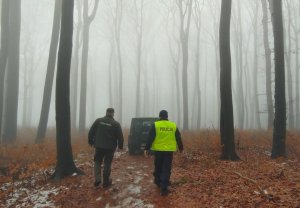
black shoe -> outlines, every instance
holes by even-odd
[[[104,182],[103,184],[103,188],[107,188],[111,186],[112,184],[112,179],[108,179],[110,180],[108,182]]]
[[[159,182],[155,180],[153,182],[159,189],[160,187],[160,182]]]
[[[94,182],[94,187],[98,187],[101,183],[101,181],[98,181]]]
[[[162,189],[160,194],[162,195],[160,196],[166,196],[171,192],[167,189]]]

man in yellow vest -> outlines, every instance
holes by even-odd
[[[153,174],[154,176],[154,183],[159,187],[161,191],[161,195],[164,196],[168,195],[169,191],[168,187],[170,183],[169,181],[170,179],[172,164],[173,154],[177,149],[177,145],[180,152],[180,154],[183,150],[183,146],[180,133],[175,123],[168,120],[168,113],[165,109],[159,112],[159,120],[155,122],[150,130],[148,139],[147,143],[145,147],[144,153],[147,158],[150,148],[154,153],[155,157],[154,161],[155,169]]]

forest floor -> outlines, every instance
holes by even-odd
[[[88,207],[125,208],[184,207],[294,207],[300,208],[300,134],[289,132],[287,136],[287,148],[288,154],[287,158],[281,158],[274,160],[270,158],[271,142],[271,132],[243,131],[236,131],[236,150],[242,161],[232,162],[219,160],[220,148],[219,133],[211,130],[204,130],[200,132],[182,132],[185,150],[183,154],[175,153],[174,157],[170,188],[171,192],[167,197],[160,196],[159,190],[153,183],[153,157],[146,158],[141,155],[130,156],[126,150],[115,153],[112,169],[113,185],[107,189],[93,187],[93,158],[94,150],[86,144],[87,138],[73,137],[72,144],[75,163],[86,174],[82,175],[74,175],[57,182],[49,180],[49,177],[54,170],[56,154],[55,140],[53,136],[49,136],[43,144],[32,144],[33,131],[24,132],[25,138],[18,138],[17,143],[11,146],[0,146],[0,207]]]

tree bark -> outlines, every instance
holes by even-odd
[[[258,87],[258,42],[257,44],[258,36],[258,13],[259,7],[258,2],[255,2],[254,13],[254,20],[253,24],[254,34],[254,60],[253,79],[253,83],[254,101],[254,113],[255,119],[257,126],[258,129],[261,129],[260,112],[259,106]]]
[[[77,4],[78,20],[76,30],[75,46],[74,48],[73,61],[71,71],[72,80],[71,85],[71,122],[72,128],[76,129],[77,127],[77,116],[78,110],[77,112],[78,100],[78,84],[79,56],[79,52],[82,45],[81,32],[82,34],[82,0],[77,0]]]
[[[201,128],[201,98],[200,79],[200,47],[201,27],[201,9],[199,4],[196,0],[195,5],[194,16],[194,20],[196,28],[196,57],[195,61],[196,61],[195,65],[195,69],[196,75],[195,79],[196,89],[195,87],[196,93],[197,104],[196,128],[199,129]]]
[[[268,17],[267,0],[261,0],[263,13],[263,18],[262,22],[263,26],[263,31],[264,47],[265,51],[266,69],[265,67],[266,73],[266,90],[267,102],[268,122],[268,127],[269,129],[272,128],[273,124],[274,116],[273,104],[272,95],[271,85],[272,87],[271,78],[271,54],[271,50],[269,45],[269,41],[268,22]]]
[[[43,98],[41,111],[38,129],[35,142],[38,143],[42,142],[45,137],[48,121],[51,99],[53,84],[54,75],[56,62],[58,43],[59,39],[60,25],[61,17],[62,1],[60,0],[56,0],[55,2],[54,13],[53,21],[52,34],[49,52],[49,56],[48,61],[46,77],[45,82]]]
[[[137,79],[136,98],[136,116],[139,117],[141,116],[141,100],[140,96],[141,86],[141,79],[142,65],[141,67],[142,61],[142,57],[143,33],[143,26],[144,22],[143,21],[144,17],[143,10],[144,4],[144,0],[138,0],[139,1],[141,2],[140,13],[139,12],[137,6],[137,1],[135,0],[135,4],[136,8],[137,16],[138,17],[136,21],[137,21],[136,29],[137,35]]]
[[[59,46],[57,67],[56,86],[56,132],[57,154],[57,161],[55,171],[51,178],[59,180],[74,173],[82,173],[75,165],[73,159],[71,142],[70,123],[70,79],[70,69],[72,49],[73,27],[73,16],[74,0],[62,0],[62,11],[61,24],[60,41]]]
[[[119,114],[119,119],[120,123],[122,123],[123,115],[123,64],[121,48],[121,26],[123,14],[123,0],[116,0],[116,11],[114,19],[114,25],[115,39],[116,45],[117,59],[119,71],[119,100],[118,107],[119,111],[118,116]]]
[[[19,67],[20,45],[21,19],[21,0],[15,0],[10,2],[10,15],[9,19],[10,23],[9,28],[9,46],[7,75],[6,77],[7,79],[5,99],[4,123],[3,134],[3,143],[12,143],[16,139],[17,133],[17,126],[18,108],[19,86]]]
[[[237,44],[236,51],[236,60],[237,80],[237,99],[238,113],[237,111],[238,116],[238,120],[237,124],[239,129],[243,129],[244,128],[245,116],[245,102],[244,97],[243,76],[244,72],[243,74],[244,69],[243,62],[243,34],[243,29],[241,21],[241,10],[240,1],[237,1],[238,8],[236,9],[238,10],[237,25],[236,35],[237,39],[236,44]]]
[[[287,71],[287,75],[288,99],[288,121],[289,127],[290,129],[294,129],[294,111],[293,86],[293,82],[291,64],[291,55],[292,51],[291,34],[291,20],[292,22],[291,15],[291,11],[290,2],[288,1],[286,1],[287,7],[288,19],[287,26],[283,27],[285,28],[285,33],[287,36],[286,54],[286,63]],[[287,32],[286,30],[287,28]]]
[[[81,80],[80,101],[79,123],[79,131],[82,135],[84,133],[86,126],[86,107],[87,87],[87,77],[88,59],[89,39],[89,34],[90,26],[95,17],[99,2],[99,0],[95,0],[95,4],[91,15],[89,15],[88,10],[89,6],[88,4],[89,0],[85,0],[84,2],[83,13],[83,44],[82,49]]]
[[[3,116],[4,96],[4,87],[5,73],[7,65],[9,41],[9,11],[10,11],[9,7],[10,1],[8,0],[2,0],[1,23],[1,42],[0,61],[0,140],[2,136],[2,126]]]
[[[274,123],[273,136],[272,153],[271,157],[275,158],[286,155],[285,147],[286,127],[286,110],[285,87],[285,73],[284,50],[284,41],[283,30],[282,7],[282,0],[273,1],[273,10],[272,12],[274,41],[275,61],[275,112]]]
[[[189,117],[188,86],[188,71],[189,51],[189,36],[191,17],[192,10],[193,0],[189,0],[187,1],[185,7],[187,8],[183,8],[183,0],[178,0],[178,4],[180,15],[180,36],[182,55],[182,82],[183,104],[183,127],[186,131],[189,127]]]
[[[233,111],[232,98],[231,75],[231,63],[230,40],[230,28],[231,8],[232,0],[222,0],[219,36],[220,58],[220,86],[221,102],[220,125],[221,142],[222,148],[222,152],[221,159],[230,160],[238,160],[239,158],[235,151],[234,134],[234,126]]]

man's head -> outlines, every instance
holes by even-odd
[[[111,117],[113,118],[114,116],[114,109],[112,108],[107,108],[106,112],[106,116]]]
[[[165,110],[161,110],[159,113],[159,118],[162,119],[168,119],[168,112]]]

